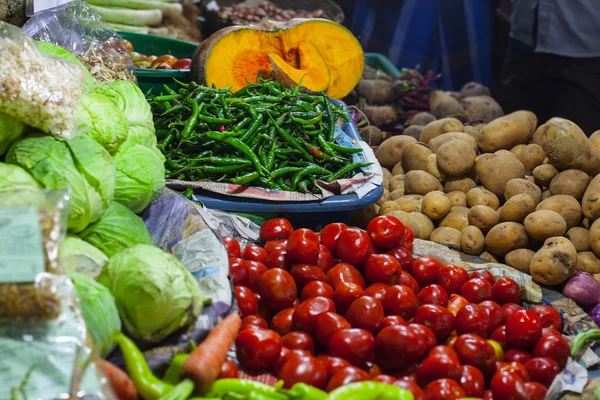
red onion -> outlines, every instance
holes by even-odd
[[[597,326],[600,326],[600,303],[598,304],[596,304],[589,313],[590,318],[592,319]]]
[[[563,289],[563,294],[573,300],[581,307],[587,310],[593,307],[600,302],[600,283],[591,274],[584,272],[577,272],[567,282]]]

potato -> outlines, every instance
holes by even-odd
[[[546,156],[543,150],[540,145],[534,144],[529,144],[527,145],[523,145],[523,148],[516,155],[518,160],[522,162],[525,167],[525,171],[526,175],[531,175],[534,169],[538,166],[542,164]]]
[[[391,192],[389,196],[389,200],[394,201],[404,196],[405,195],[404,190],[404,188],[399,188],[401,189],[397,189]]]
[[[444,118],[428,123],[424,128],[418,141],[428,144],[430,140],[441,135],[445,133],[452,132],[462,132],[464,128],[463,124],[459,120],[452,118]]]
[[[382,197],[375,203],[380,206],[388,200],[390,192],[386,189],[385,188]]]
[[[534,280],[543,284],[551,286],[560,284],[570,277],[575,267],[577,260],[577,253],[572,243],[567,239],[563,237],[554,237],[546,240],[542,248],[535,253],[530,265],[530,273]]]
[[[503,205],[501,212],[498,213],[501,222],[517,222],[522,223],[525,218],[528,215],[534,212],[536,206],[535,202],[531,196],[527,194],[519,194],[512,197]]]
[[[568,195],[572,196],[578,200],[581,200],[591,180],[588,174],[580,170],[570,169],[561,172],[553,178],[550,183],[549,188],[551,195]]]
[[[518,178],[511,180],[507,182],[504,192],[505,201],[516,195],[521,194],[527,194],[532,197],[536,205],[541,201],[542,192],[540,188],[534,184],[524,179]]]
[[[399,205],[399,210],[409,213],[412,212],[421,212],[422,210],[423,196],[417,195],[406,195],[394,201]]]
[[[527,216],[524,221],[525,230],[531,238],[542,241],[555,236],[562,236],[566,233],[567,227],[565,219],[557,212],[550,210],[540,210],[532,213]]]
[[[411,126],[416,125],[424,126],[431,122],[436,120],[435,116],[427,112],[420,112],[416,114],[410,119],[410,124]]]
[[[487,232],[493,227],[498,224],[499,216],[497,212],[492,208],[485,205],[477,205],[469,209],[467,217],[469,225],[475,226],[479,228],[482,232]]]
[[[519,144],[510,149],[509,151],[513,156],[518,158],[523,152],[527,145],[525,144]],[[500,150],[495,153],[497,153],[505,150]]]
[[[590,234],[590,246],[592,250],[596,255],[600,257],[600,220],[596,220],[591,226],[589,230]]]
[[[503,256],[514,250],[527,247],[528,239],[524,226],[518,223],[512,222],[504,222],[493,227],[487,234],[485,240],[485,245],[488,252],[498,256]]]
[[[485,152],[494,152],[501,149],[510,149],[519,144],[528,143],[537,126],[537,117],[532,113],[528,111],[517,111],[489,122],[481,132],[478,137],[478,146]]]
[[[425,171],[429,173],[439,180],[441,182],[445,181],[446,177],[447,179],[447,174],[439,169],[438,167],[437,158],[436,154],[432,154],[427,157]]]
[[[589,251],[579,252],[577,255],[577,262],[575,267],[575,271],[580,272],[586,272],[592,274],[596,274],[600,273],[600,261],[593,252]]]
[[[436,220],[445,217],[450,211],[452,204],[450,200],[443,192],[439,191],[435,191],[429,193],[424,196],[422,204],[422,213],[432,220]]]
[[[546,190],[542,192],[542,195],[541,200],[543,201],[551,197],[550,191],[548,190]]]
[[[446,245],[449,245],[458,249],[462,248],[461,247],[461,231],[450,227],[439,227],[432,232],[430,237],[430,241]]]
[[[555,195],[557,196],[552,196],[544,200],[536,207],[536,211],[541,210],[550,210],[555,211],[563,216],[567,224],[567,229],[577,226],[582,221],[582,210],[580,204],[574,197],[566,195]]]
[[[461,89],[459,93],[459,98],[462,99],[469,97],[480,96],[490,96],[490,89],[485,86],[479,83],[471,81],[465,84]]]
[[[414,138],[418,140],[424,128],[424,126],[418,125],[411,125],[406,128],[402,133],[402,135],[406,135]]]
[[[529,249],[523,249],[525,248],[514,250],[505,255],[505,260],[504,258],[506,264],[522,272],[529,274],[531,261],[536,253]]]
[[[479,124],[471,126],[469,125],[464,126],[464,133],[466,133],[471,136],[477,141],[480,133],[482,131],[486,124]]]
[[[465,133],[461,132],[448,132],[450,133],[445,133],[431,140],[428,144],[429,148],[435,153],[441,146],[451,141],[455,140],[459,140],[465,143],[472,148],[475,153],[477,153],[478,149],[476,140],[469,135]]]
[[[385,201],[380,207],[379,214],[382,215],[386,215],[393,211],[396,211],[401,209],[399,204],[397,202],[393,201]]]
[[[589,230],[593,222],[589,222],[591,221],[587,218],[583,218],[583,219],[580,224],[580,226],[588,230]]]
[[[505,115],[499,104],[490,96],[472,96],[461,99],[461,104],[465,110],[473,120],[478,120],[487,123]]]
[[[565,235],[566,238],[570,240],[573,244],[575,248],[578,253],[584,252],[590,250],[590,234],[589,230],[582,227],[574,227],[569,229]]]
[[[377,127],[373,125],[369,125],[359,129],[359,134],[360,132],[361,139],[371,146],[377,146],[382,143],[383,138],[383,134],[381,130]]]
[[[508,150],[502,149],[492,153],[495,155],[502,155],[512,157],[516,159],[518,159],[516,155],[510,151]]]
[[[404,175],[405,173],[405,172],[402,166],[402,162],[400,161],[394,166],[391,172],[391,173],[393,176],[400,175]]]
[[[401,135],[396,136],[393,136],[385,140],[378,148],[376,156],[382,166],[388,168],[393,168],[397,163],[401,161],[402,153],[407,144],[416,143],[416,139],[409,136]]]
[[[479,178],[484,187],[498,196],[503,196],[507,182],[515,178],[524,178],[525,174],[525,168],[522,163],[513,157],[507,156],[486,154],[479,157],[476,162],[476,170]]]
[[[593,146],[600,151],[600,130],[598,130],[591,134],[589,138],[589,139]]]
[[[590,182],[583,196],[582,203],[582,207],[583,213],[588,220],[594,221],[600,217],[600,175],[598,175]]]
[[[429,98],[429,102],[431,113],[437,118],[442,118],[447,117],[451,115],[462,114],[464,110],[459,101],[444,91],[440,90],[435,90],[430,94]]]
[[[405,175],[395,175],[390,179],[389,186],[389,191],[392,192],[400,189],[403,190],[405,189]]]
[[[418,238],[420,235],[420,226],[414,218],[407,213],[402,211],[397,210],[391,212],[388,214],[397,218],[407,227],[413,232],[414,236]]]
[[[498,197],[493,193],[486,189],[482,187],[477,187],[470,190],[466,195],[467,203],[468,207],[473,207],[479,205],[485,205],[495,210],[499,207],[500,203]]]
[[[479,255],[479,258],[486,260],[490,262],[493,262],[497,263],[498,261],[498,259],[488,252],[484,252]]]
[[[443,190],[441,183],[434,176],[430,174],[425,171],[409,171],[405,176],[405,190],[407,194],[419,194],[424,195],[432,191],[438,190],[441,191]]]
[[[550,164],[543,164],[536,167],[533,171],[533,176],[537,185],[543,187],[548,187],[550,183],[559,172],[557,168]]]
[[[406,146],[402,154],[402,166],[405,171],[420,170],[425,170],[427,156],[428,156],[434,153],[425,145],[421,143],[413,143]]]
[[[435,227],[432,221],[425,215],[421,213],[417,212],[408,213],[419,227],[419,236],[416,237],[423,240],[429,240],[432,233]]]
[[[472,255],[477,255],[481,253],[484,248],[484,243],[485,239],[483,234],[480,229],[474,226],[467,226],[462,232],[460,240],[460,247],[464,253]]]
[[[453,206],[459,206],[466,207],[467,205],[466,197],[466,193],[459,191],[453,191],[448,193],[447,192],[447,196],[451,202],[452,207]]]
[[[442,171],[451,176],[461,176],[469,172],[473,168],[477,154],[470,148],[466,146],[464,141],[455,139],[448,142],[439,147],[436,153],[437,165]]]
[[[453,207],[447,215],[441,222],[439,225],[441,227],[451,227],[461,231],[469,225],[468,219],[468,215],[469,209],[465,207]]]
[[[451,177],[446,180],[444,187],[444,191],[447,193],[455,191],[460,191],[466,193],[473,188],[477,186],[474,180],[468,177]]]

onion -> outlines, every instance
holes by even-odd
[[[600,303],[595,305],[589,313],[590,318],[592,319],[597,326],[600,326]]]
[[[594,276],[586,272],[577,272],[567,282],[563,289],[563,294],[576,302],[581,307],[587,310],[600,303],[600,283],[594,277]]]

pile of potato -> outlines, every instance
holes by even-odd
[[[600,135],[600,130],[588,138],[574,122],[555,117],[539,127],[536,116],[528,111],[518,111],[474,126],[464,125],[459,120],[451,118],[436,119],[432,114],[422,113],[412,118],[416,128],[409,127],[404,134],[387,139],[379,146],[376,155],[384,170],[385,193],[379,202],[361,215],[394,215],[413,230],[416,237],[448,245],[492,261],[501,261],[519,270],[531,274],[540,284],[559,285],[576,271],[600,274]]]

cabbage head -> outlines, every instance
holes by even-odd
[[[79,234],[80,238],[99,249],[109,258],[119,251],[130,247],[136,244],[152,244],[152,239],[142,219],[125,206],[117,202],[113,202],[99,220],[89,226]]]
[[[68,235],[60,245],[60,259],[62,268],[67,272],[75,272],[86,275],[93,279],[97,278],[102,268],[108,261],[108,257],[101,251],[97,248],[77,237]]]
[[[117,105],[113,100],[102,94],[93,92],[86,94],[81,98],[76,115],[76,132],[88,135],[104,147],[110,154],[114,154],[123,142],[127,139],[129,128],[128,122],[123,111]]]
[[[100,355],[104,358],[114,349],[115,345],[113,338],[116,333],[120,332],[122,327],[115,299],[108,288],[89,277],[75,272],[69,272],[68,274],[74,285],[79,302],[83,318],[95,348],[99,351]]]
[[[193,323],[202,310],[203,300],[197,283],[192,275],[173,255],[153,246],[140,244],[121,251],[113,256],[101,271],[98,282],[108,287],[115,297],[118,310],[126,331],[133,337],[151,343],[159,342],[170,334]]]
[[[154,127],[153,118],[150,106],[140,88],[134,82],[119,80],[112,82],[107,82],[97,83],[92,90],[95,92],[103,94],[113,100],[124,113],[130,127],[140,127],[152,132],[154,135]]]
[[[19,166],[0,162],[0,206],[19,206],[25,204],[36,204],[39,198],[43,197],[41,187],[31,175]]]
[[[163,163],[153,151],[146,147],[140,145],[136,145],[122,152],[118,153],[115,157],[116,171],[115,196],[114,200],[128,207],[135,213],[141,213],[149,204],[160,196],[165,186],[165,173]]]
[[[71,189],[70,211],[68,223],[68,228],[75,233],[83,231],[89,224],[97,221],[108,207],[114,197],[115,171],[114,161],[105,149],[90,137],[83,135],[67,140],[50,136],[31,135],[15,143],[9,151],[6,157],[6,162],[20,166],[32,175],[34,179],[47,189],[59,189],[69,185]]]
[[[0,156],[6,153],[12,143],[18,138],[22,136],[25,130],[26,126],[24,123],[17,119],[4,113],[0,113]]]

